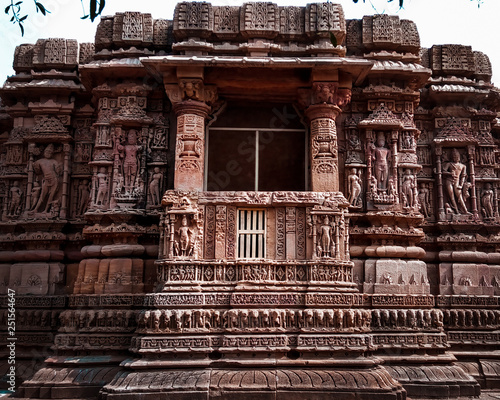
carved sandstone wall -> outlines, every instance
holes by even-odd
[[[215,6],[205,2],[179,2],[172,20],[153,19],[150,14],[127,12],[101,18],[94,44],[65,39],[42,39],[16,48],[13,75],[0,90],[0,295],[16,289],[18,395],[31,398],[91,398],[114,399],[171,396],[177,399],[290,398],[349,398],[353,392],[361,399],[454,398],[479,395],[481,388],[499,388],[500,360],[495,352],[499,342],[500,255],[500,173],[498,128],[499,92],[492,84],[488,56],[462,45],[443,45],[421,50],[416,24],[387,14],[346,21],[340,4],[315,3],[302,7],[284,7],[271,3],[246,3],[240,6]],[[1,313],[1,328],[5,332],[7,312]]]

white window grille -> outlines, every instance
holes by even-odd
[[[265,210],[256,210],[240,209],[238,212],[238,258],[265,258],[265,236],[266,229]]]

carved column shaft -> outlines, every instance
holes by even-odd
[[[321,192],[339,192],[338,154],[336,124],[335,120],[341,111],[338,106],[330,104],[316,104],[308,107],[305,114],[310,122],[310,155],[311,177],[311,190]]]
[[[61,206],[60,217],[64,220],[67,216],[68,202],[69,180],[69,168],[71,149],[71,144],[65,144],[63,148],[64,152],[63,176],[62,193]]]
[[[175,215],[171,214],[169,216],[170,229],[169,230],[169,243],[168,254],[169,258],[173,258],[174,256],[174,242],[175,236],[174,238],[175,232]]]
[[[335,223],[334,228],[335,226],[335,258],[337,259],[341,259],[340,248],[340,225],[341,217],[339,216],[334,218]]]
[[[296,207],[286,207],[286,220],[285,224],[286,240],[286,259],[291,260],[296,258]]]
[[[34,156],[33,151],[30,149],[36,145],[30,143],[28,147],[29,149],[29,159],[27,167],[28,177],[27,187],[26,200],[26,211],[29,211],[32,207],[33,205],[31,204],[32,194],[33,181],[34,173],[33,166],[34,160]],[[7,205],[7,200],[6,203]]]
[[[367,166],[366,171],[366,186],[365,193],[367,196],[370,192],[372,177],[373,176],[372,163],[373,158],[371,149],[374,143],[373,136],[373,130],[369,128],[366,132],[366,146],[365,153]],[[376,194],[376,189],[375,193]]]
[[[498,203],[499,199],[498,188],[496,185],[494,188],[494,216],[497,217],[498,217]]]
[[[120,138],[122,134],[122,128],[118,126],[113,130],[113,138],[114,142],[113,153],[113,165],[111,177],[111,181],[109,183],[110,192],[108,195],[110,194],[110,208],[112,209],[116,207],[116,200],[114,195],[116,191],[117,184],[117,180],[120,170],[121,161],[120,158],[120,152],[118,148],[120,144]]]
[[[437,181],[438,203],[438,220],[442,221],[446,220],[444,208],[443,186],[442,175],[442,157],[443,151],[441,147],[436,147],[435,151],[436,153],[436,161]]]
[[[177,104],[174,109],[177,116],[177,132],[175,156],[175,167],[174,188],[177,190],[202,191],[204,184],[205,137],[205,121],[211,108],[203,102],[189,100]]]
[[[399,184],[398,177],[398,131],[392,131],[391,138],[392,165],[392,177],[394,189],[396,194],[400,192],[398,188]]]
[[[471,192],[471,196],[472,212],[477,218],[478,214],[478,207],[476,194],[475,175],[474,162],[475,148],[472,146],[468,146],[467,151],[468,149],[469,168],[470,174]]]

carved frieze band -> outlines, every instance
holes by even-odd
[[[282,263],[276,264],[261,264],[257,263],[251,264],[186,264],[166,262],[158,266],[158,281],[167,283],[190,282],[206,282],[235,283],[239,281],[266,282],[270,281],[295,283],[316,282],[352,282],[352,265],[347,262],[339,262],[335,264],[327,264],[319,263],[299,265]]]
[[[75,295],[69,296],[69,307],[106,307],[110,306],[123,308],[134,307],[157,307],[180,306],[190,307],[199,305],[216,306],[230,305],[231,298],[236,299],[235,294],[227,293],[158,293],[145,295]],[[406,307],[427,308],[432,307],[436,297],[428,295],[374,295],[350,293],[312,293],[307,295],[301,294],[295,294],[296,304],[303,305],[314,305],[344,307],[358,306],[367,307],[390,307],[397,306]],[[265,294],[258,293],[250,294],[242,293],[240,298],[246,300],[240,304],[272,304],[277,305],[290,304],[290,295],[286,293],[278,294],[269,293]],[[492,297],[493,302],[497,305],[498,297]]]
[[[327,331],[332,332],[347,331],[351,332],[362,331],[428,331],[440,331],[443,326],[443,313],[438,310],[377,310],[330,308],[324,309],[317,308],[311,309],[258,309],[231,309],[227,310],[215,309],[168,309],[144,310],[137,317],[139,333],[148,333],[209,332],[272,332],[277,330],[281,332],[314,331]]]
[[[237,348],[244,351],[267,351],[270,347],[287,350],[291,347],[304,351],[330,351],[375,349],[379,347],[394,347],[394,343],[399,346],[443,348],[447,347],[446,335],[442,334],[426,334],[377,335],[371,336],[359,334],[320,334],[280,335],[246,335],[242,336],[234,335],[229,336],[185,337],[142,337],[132,338],[132,350],[146,352],[187,351],[202,352],[210,351],[214,348]]]
[[[55,337],[54,343],[56,348],[60,350],[66,349],[97,350],[102,349],[125,350],[130,347],[132,334],[112,334],[114,335],[106,334],[60,334]]]

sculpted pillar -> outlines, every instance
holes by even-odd
[[[313,84],[312,96],[310,95],[310,105],[305,109],[305,114],[310,124],[310,155],[311,177],[311,190],[319,192],[339,192],[338,152],[336,122],[337,117],[341,112],[340,106],[349,102],[351,94],[350,89],[338,89],[337,83],[329,82],[317,82]]]
[[[202,83],[203,71],[199,70],[194,71],[187,71],[177,70],[177,83],[165,83],[167,95],[173,105],[177,120],[177,127],[175,157],[175,169],[174,186],[175,190],[202,191],[204,184],[205,142],[205,121],[211,110],[210,106],[216,99],[215,87]],[[185,77],[185,73],[192,74],[196,77]]]
[[[174,188],[179,190],[198,191],[203,191],[204,175],[205,143],[205,121],[210,111],[210,107],[201,101],[188,100],[176,104],[174,108],[177,118],[177,132],[175,156],[175,169]]]

